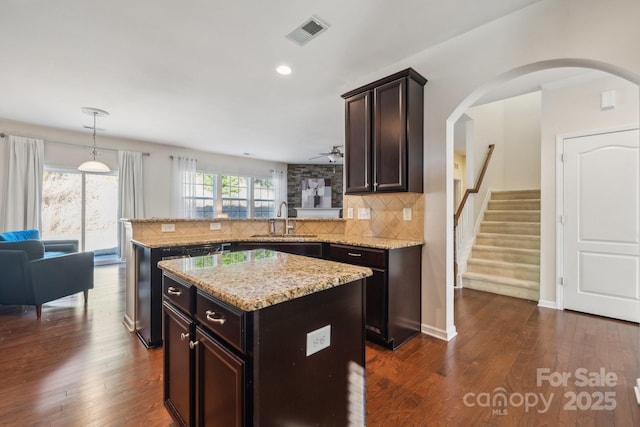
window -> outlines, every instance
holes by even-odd
[[[199,171],[194,174],[186,173],[184,177],[184,198],[185,208],[193,207],[184,212],[193,212],[189,216],[195,218],[214,218],[218,216],[225,216],[229,218],[269,218],[275,214],[275,190],[272,178],[261,177],[253,178],[249,176],[229,175],[217,175],[212,173]]]
[[[184,182],[185,188],[184,192],[185,205],[193,205],[194,218],[214,218],[216,215],[216,194],[215,189],[216,175],[205,172],[196,172],[192,183],[186,176]],[[184,174],[188,175],[189,173]]]
[[[266,218],[273,217],[275,213],[275,190],[272,178],[255,178],[254,182],[253,205],[254,208],[253,213],[253,217],[258,218]]]
[[[118,177],[115,172],[111,174],[101,174],[85,173],[74,170],[45,170],[43,178],[43,190],[41,214],[42,218],[42,239],[75,239],[79,241],[81,250],[88,251],[94,251],[98,255],[117,254],[117,232],[118,222],[117,213]]]
[[[249,177],[225,175],[222,178],[221,194],[222,192],[222,213],[226,214],[230,218],[247,218],[250,216],[249,207],[249,188],[248,186],[250,181]]]

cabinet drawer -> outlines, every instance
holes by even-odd
[[[199,291],[198,290],[196,298],[196,318],[203,327],[211,331],[225,340],[231,345],[242,352],[245,352],[245,318],[246,314],[242,311]]]
[[[351,246],[335,244],[331,244],[329,251],[329,258],[336,261],[352,264],[370,267],[386,268],[387,264],[386,257],[386,251],[381,249],[363,248]]]
[[[194,312],[195,294],[195,287],[181,283],[165,275],[163,278],[163,298],[168,302],[179,308],[191,316]]]

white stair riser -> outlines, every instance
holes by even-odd
[[[482,222],[480,228],[480,233],[494,233],[505,234],[528,235],[532,235],[539,236],[540,232],[540,227],[539,223],[504,223],[500,222],[496,223]]]
[[[540,259],[539,252],[531,253],[523,253],[519,252],[515,249],[508,251],[500,251],[488,249],[481,249],[473,248],[472,251],[471,258],[503,261],[527,264],[535,265],[539,265]]]
[[[484,221],[496,221],[519,222],[531,222],[540,223],[540,213],[537,211],[524,211],[520,212],[516,211],[495,211],[487,210],[484,215]]]

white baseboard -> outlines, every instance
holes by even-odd
[[[427,325],[423,324],[421,326],[421,332],[424,334],[446,341],[451,341],[458,334],[454,326],[447,331]]]
[[[123,323],[129,332],[134,332],[135,330],[135,322],[125,314],[123,319]]]
[[[540,307],[548,308],[553,309],[559,309],[557,304],[555,301],[539,300],[538,305]]]

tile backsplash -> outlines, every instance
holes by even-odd
[[[415,240],[424,240],[424,195],[416,193],[391,193],[359,196],[353,195],[344,195],[343,220],[300,219],[294,220],[295,232],[302,234],[335,234]],[[163,239],[173,239],[179,236],[218,237],[240,235],[264,234],[269,232],[269,225],[267,219],[248,219],[236,220],[219,218],[206,220],[164,219],[152,219],[135,222],[132,232],[132,238],[139,241]],[[358,219],[358,209],[369,209],[370,219]],[[162,224],[171,225],[174,231],[170,232],[162,232]],[[411,219],[406,221],[402,211],[409,208]],[[353,209],[353,219],[347,218],[349,208]],[[280,220],[276,226],[282,227]]]
[[[388,194],[380,194],[359,196],[353,195],[345,195],[343,202],[343,216],[346,220],[345,235],[359,235],[373,237],[380,237],[400,239],[411,239],[420,240],[424,239],[424,195],[420,193],[390,193]],[[358,219],[358,208],[369,208],[371,219]],[[403,208],[410,208],[411,220],[403,220]],[[349,208],[353,208],[353,219],[347,218]]]

